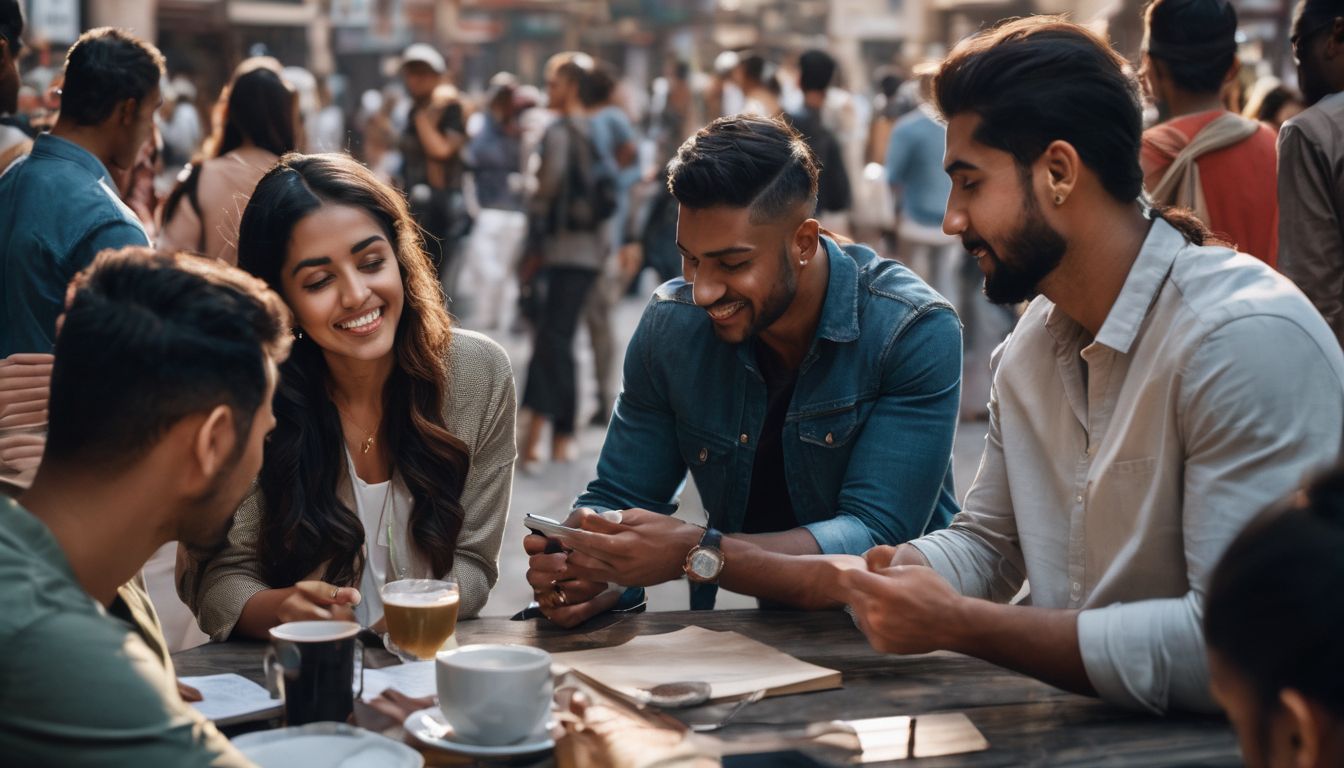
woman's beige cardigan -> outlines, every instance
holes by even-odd
[[[465,515],[450,575],[459,583],[462,617],[473,617],[481,610],[498,578],[498,559],[509,508],[516,448],[515,433],[515,387],[508,356],[498,344],[481,334],[454,328],[449,355],[449,384],[444,420],[449,431],[467,445],[472,460],[460,501]],[[178,593],[193,611],[202,630],[217,642],[228,639],[247,601],[258,592],[272,587],[261,579],[257,544],[264,502],[256,484],[236,513],[226,546],[205,564],[186,563],[178,569]],[[354,509],[353,486],[343,463],[337,494],[344,504]],[[423,558],[413,557],[412,577],[432,577]],[[405,540],[397,545],[402,552],[417,551]]]

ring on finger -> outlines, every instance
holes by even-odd
[[[334,587],[331,594],[330,599],[335,600],[337,597],[339,591],[339,587]]]
[[[566,594],[563,589],[563,587],[557,586],[554,592],[558,601],[560,605],[567,605],[567,598]]]

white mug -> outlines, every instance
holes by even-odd
[[[501,746],[516,743],[537,731],[549,714],[552,700],[551,656],[538,648],[515,645],[477,644],[438,653],[436,659],[436,680],[440,711],[462,741],[485,746]]]

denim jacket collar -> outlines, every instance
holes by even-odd
[[[853,258],[829,238],[824,237],[819,240],[827,250],[829,277],[826,298],[823,305],[820,322],[816,332],[816,338],[837,342],[849,342],[857,340],[860,334],[859,313],[859,269]]]
[[[834,342],[852,342],[858,340],[860,333],[858,312],[860,272],[853,257],[829,238],[821,237],[819,243],[826,248],[828,268],[828,284],[819,322],[803,364],[804,369],[817,353],[817,340],[822,339]],[[753,372],[759,372],[755,358],[755,344],[753,340],[739,345],[736,353],[743,365]]]
[[[44,133],[38,136],[30,153],[35,156],[45,156],[64,160],[74,163],[96,178],[101,180],[109,175],[106,167],[97,157],[79,145],[48,133]]]

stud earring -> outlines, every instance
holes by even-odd
[[[799,261],[799,265],[801,266],[805,266],[809,263],[807,259],[800,259]]]
[[[293,329],[293,334],[296,339],[303,339],[303,334],[302,329],[297,327]]]
[[[1056,194],[1054,198],[1055,205],[1060,205],[1063,203],[1064,199],[1062,195]]]

